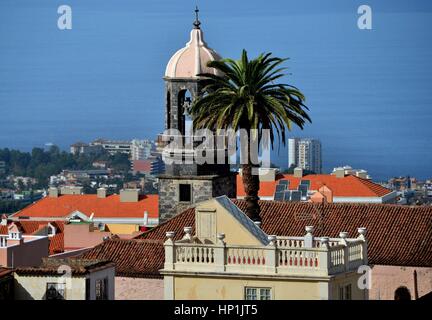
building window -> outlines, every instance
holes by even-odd
[[[96,300],[108,300],[108,278],[102,278],[104,279],[100,279],[96,280]]]
[[[258,288],[246,287],[245,290],[245,300],[271,300],[271,289],[269,288]]]
[[[191,184],[179,184],[179,201],[182,202],[191,202],[192,198]]]
[[[86,298],[84,299],[89,300],[90,300],[91,296],[90,295],[90,278],[86,278],[85,288],[86,292]]]
[[[56,228],[52,225],[49,223],[47,227],[48,228],[47,233],[48,236],[54,236],[56,233]]]
[[[46,300],[64,300],[65,298],[65,284],[63,283],[47,283],[46,294]]]
[[[342,286],[339,287],[339,300],[352,300],[352,285],[350,284]]]

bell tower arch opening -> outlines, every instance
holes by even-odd
[[[178,100],[179,102],[179,130],[181,134],[188,138],[192,136],[193,124],[193,120],[190,114],[190,109],[192,105],[193,99],[191,92],[186,89],[180,91]]]
[[[184,48],[180,49],[172,56],[167,65],[164,78],[165,83],[166,101],[165,129],[177,129],[186,147],[180,156],[176,155],[181,159],[190,159],[191,151],[193,155],[195,150],[185,150],[190,146],[194,146],[193,135],[193,120],[190,114],[190,108],[195,99],[201,95],[202,89],[207,81],[198,74],[206,73],[221,75],[217,69],[208,67],[207,62],[222,59],[214,50],[209,47],[205,41],[198,15],[198,7],[195,11],[196,16],[190,35],[190,39]],[[217,196],[226,195],[231,198],[236,198],[236,173],[231,173],[229,163],[220,164],[210,163],[201,164],[185,162],[181,164],[165,162],[165,174],[159,176],[159,209],[160,221],[164,221],[183,211],[198,202],[204,201]],[[190,189],[189,197],[190,201],[179,201],[184,200],[186,187],[183,185],[189,185]],[[163,158],[172,157],[170,152],[163,153]]]

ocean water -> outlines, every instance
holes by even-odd
[[[313,122],[302,131],[295,128],[289,135],[320,138],[322,142],[324,171],[346,164],[368,170],[374,179],[380,180],[396,175],[409,175],[423,178],[432,177],[432,96],[432,3],[425,1],[367,1],[373,11],[373,30],[357,29],[357,8],[363,1],[281,1],[265,2],[255,0],[231,2],[200,1],[202,27],[207,43],[223,56],[237,58],[244,47],[253,56],[268,50],[278,56],[291,58],[286,64],[291,74],[283,80],[300,88],[306,96]],[[197,1],[117,0],[37,0],[0,0],[0,146],[25,150],[53,142],[66,150],[73,141],[88,141],[101,137],[114,139],[153,138],[163,130],[164,108],[164,84],[162,79],[168,59],[188,41],[194,17],[193,10]],[[62,31],[57,28],[58,8],[63,3],[72,7],[73,29]],[[284,167],[287,162],[287,149],[282,147],[272,154],[272,161]]]

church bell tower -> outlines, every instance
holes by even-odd
[[[227,149],[224,150],[226,156],[224,164],[211,163],[197,164],[194,160],[197,139],[193,137],[192,129],[193,121],[188,111],[194,100],[200,96],[206,80],[197,75],[203,73],[210,73],[219,75],[218,70],[206,66],[209,61],[220,60],[221,58],[215,51],[208,47],[204,39],[198,15],[198,7],[195,11],[196,16],[190,36],[190,40],[185,47],[179,50],[172,56],[167,65],[164,78],[165,84],[165,130],[176,129],[183,142],[190,138],[194,141],[190,147],[185,146],[180,152],[172,152],[164,150],[162,154],[165,161],[165,174],[159,176],[159,209],[160,221],[163,222],[197,203],[217,196],[226,195],[231,198],[236,198],[236,173],[232,173],[229,167]],[[169,140],[179,138],[165,132],[163,144],[169,144]],[[167,159],[183,160],[182,164],[174,162],[170,164]]]

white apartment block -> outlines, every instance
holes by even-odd
[[[117,153],[121,153],[130,154],[131,152],[131,142],[129,141],[117,141],[101,139],[98,139],[89,144],[92,146],[100,146],[107,151],[112,155]]]
[[[154,148],[154,144],[149,140],[143,140],[133,139],[131,142],[131,160],[143,160],[147,159],[151,156],[151,152],[152,152]]]
[[[321,147],[321,143],[318,139],[302,138],[289,138],[288,141],[288,167],[294,166],[302,168],[304,170],[309,170],[314,172],[318,174],[322,173],[322,162]]]

